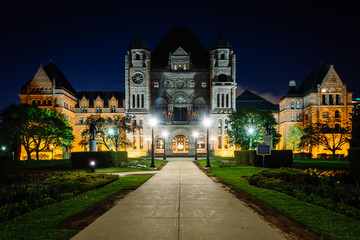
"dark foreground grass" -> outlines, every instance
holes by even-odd
[[[19,217],[13,220],[0,224],[0,239],[9,240],[21,240],[25,239],[40,240],[58,240],[69,239],[80,231],[53,229],[68,218],[82,212],[87,208],[124,189],[136,189],[152,176],[146,175],[141,176],[132,176],[120,177],[120,179],[101,188],[84,193],[74,198],[58,203],[47,206]]]
[[[46,171],[50,171],[73,170],[72,168],[70,159],[64,159],[62,160],[40,160],[20,161],[16,161],[11,163],[10,167],[13,172],[27,172]],[[95,169],[95,173],[107,173],[122,172],[143,171],[147,171],[152,170],[148,167],[136,168],[123,167],[125,168],[114,167],[109,168],[103,168]],[[76,172],[86,173],[90,173],[92,169],[75,169]],[[164,161],[160,160],[155,160],[155,164],[158,168]],[[150,164],[151,160],[146,160],[147,163]],[[131,162],[137,159],[130,159]]]
[[[263,168],[246,167],[218,168],[214,166],[210,169],[211,173],[210,175],[217,176],[225,182],[232,185],[237,188],[262,201],[278,211],[327,239],[332,240],[341,240],[345,239],[350,240],[356,240],[360,239],[360,221],[358,221],[337,213],[312,204],[309,204],[287,195],[273,190],[261,188],[250,185],[246,179],[242,178],[244,176],[249,176],[256,172],[261,170]],[[199,161],[204,167],[207,161]]]
[[[349,168],[349,162],[345,160],[335,161],[337,160],[321,159],[294,159],[293,164],[293,168],[304,169],[315,168],[321,170],[348,170]]]

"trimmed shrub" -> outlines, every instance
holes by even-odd
[[[349,164],[350,172],[355,181],[359,186],[360,184],[360,148],[352,148],[348,151],[349,153],[348,158],[349,160]]]
[[[312,158],[312,153],[309,153],[302,152],[298,153],[293,153],[293,158],[299,159],[300,158]]]
[[[11,174],[10,171],[11,157],[7,155],[0,155],[0,183],[6,183]]]
[[[291,150],[272,150],[270,155],[266,155],[265,158],[265,167],[273,168],[286,167],[292,167],[293,161],[293,155]],[[256,151],[254,150],[245,150],[243,151],[234,151],[235,159],[235,161],[239,162],[241,164],[249,165],[253,166],[262,167],[262,165],[263,159],[261,155],[256,155]]]
[[[71,155],[71,163],[73,168],[89,168],[90,166],[90,161],[95,161],[96,163],[95,167],[98,168],[117,167],[121,167],[126,165],[128,159],[127,156],[127,152],[125,151],[114,152],[112,151],[102,151],[100,152],[73,152]]]

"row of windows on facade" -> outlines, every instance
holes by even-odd
[[[341,105],[341,98],[339,94],[336,94],[335,97],[335,102],[334,99],[334,95],[330,94],[323,94],[322,97],[322,105]]]
[[[52,101],[50,100],[47,101],[45,100],[40,101],[42,100],[32,100],[32,105],[45,106],[50,106],[52,105]]]
[[[230,107],[229,104],[229,94],[217,94],[217,106],[218,108],[223,107],[229,108]]]
[[[205,137],[200,136],[200,137],[197,138],[197,147],[196,145],[197,150],[205,150],[206,148],[206,142]],[[164,139],[160,137],[155,140],[155,149],[159,150],[161,149],[165,149],[164,140]],[[228,149],[229,147],[228,140],[228,136],[224,136],[224,149]],[[218,136],[218,149],[222,149],[222,136]],[[136,143],[136,138],[134,138],[133,141],[133,148],[135,149],[137,148]],[[175,150],[176,146],[175,148],[174,146],[176,144],[176,140],[173,140],[173,150]],[[186,150],[188,150],[188,141],[186,141],[185,151]],[[141,150],[143,146],[140,141],[140,148]],[[211,142],[213,142],[212,145],[215,145],[214,140]]]
[[[173,85],[171,81],[170,80],[166,80],[168,81],[163,82],[163,86],[167,88],[171,88]],[[196,82],[192,80],[188,82],[188,87],[190,88],[194,88],[196,86]],[[158,88],[160,87],[160,83],[156,81],[153,84],[154,88]],[[207,83],[205,82],[201,82],[201,84],[200,84],[202,88],[206,88],[207,87]]]
[[[46,88],[40,87],[42,88],[32,88],[30,92],[30,93],[35,94],[43,94],[52,93],[52,89],[50,88]]]
[[[188,68],[187,69],[187,64],[174,64],[173,67],[174,70],[187,70]]]
[[[103,111],[102,108],[103,110],[102,106],[98,105],[95,108],[95,112],[100,113]],[[116,107],[115,105],[111,105],[110,107],[110,111],[111,113],[115,113],[116,111]],[[82,106],[81,108],[81,112],[85,112],[84,113],[88,112],[88,107],[86,106]]]
[[[334,115],[336,119],[341,118],[341,115],[339,110],[335,110],[335,114]],[[329,113],[327,112],[323,112],[322,117],[325,118],[329,118]],[[297,113],[296,116],[296,121],[300,121],[300,113]],[[291,114],[291,121],[295,121],[295,114]],[[306,121],[307,119],[308,121],[308,115],[306,114],[304,116]]]

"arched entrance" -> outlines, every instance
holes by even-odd
[[[172,149],[174,154],[187,154],[189,151],[189,141],[186,135],[182,134],[178,134],[174,136],[172,144]]]

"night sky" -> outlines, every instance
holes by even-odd
[[[241,93],[245,87],[275,103],[287,92],[289,80],[296,80],[298,86],[308,73],[321,63],[332,64],[342,80],[352,88],[355,94],[360,94],[360,84],[358,70],[360,66],[360,42],[359,31],[360,19],[357,8],[353,5],[337,4],[316,1],[288,1],[277,4],[272,1],[265,3],[257,1],[215,1],[198,2],[192,1],[134,1],[113,3],[105,1],[68,3],[64,1],[53,1],[41,2],[28,1],[24,3],[17,1],[6,7],[2,6],[0,14],[0,77],[2,85],[0,92],[0,110],[12,103],[19,103],[19,90],[28,78],[32,78],[41,64],[45,65],[51,61],[58,66],[77,91],[124,91],[124,60],[130,42],[140,33],[152,51],[172,26],[189,26],[192,31],[208,50],[220,33],[231,42],[237,57],[237,82]]]

